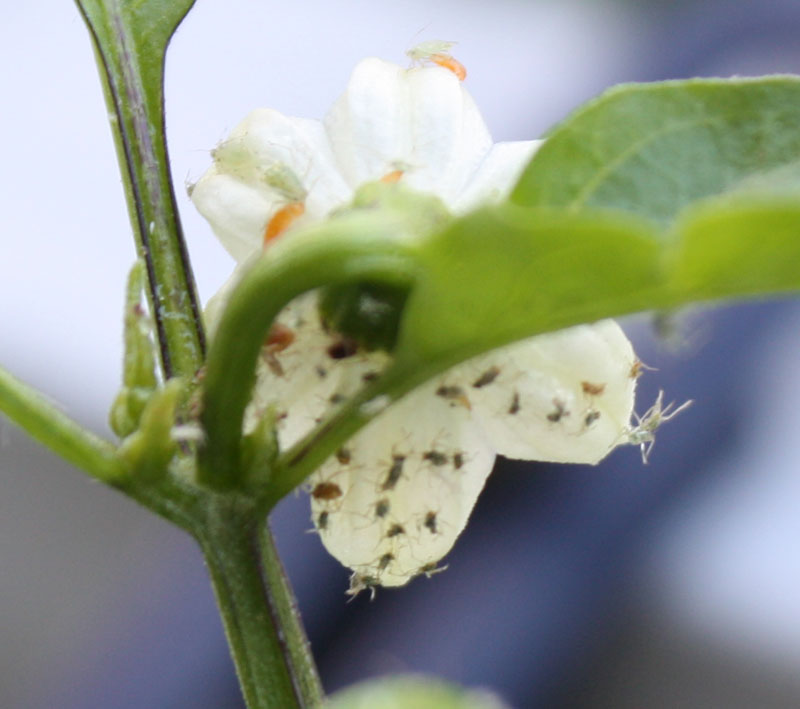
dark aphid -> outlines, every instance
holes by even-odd
[[[344,359],[357,353],[358,347],[357,343],[353,338],[343,337],[328,347],[327,353],[330,358],[336,360]]]
[[[472,383],[472,388],[481,388],[490,384],[495,380],[500,373],[500,368],[496,366],[492,366],[480,375],[480,377]]]
[[[403,526],[396,523],[391,526],[387,532],[386,537],[388,538],[392,538],[400,535],[405,534],[405,530]]]
[[[328,526],[329,516],[329,511],[323,511],[318,515],[317,522],[317,526],[319,530],[326,530]]]
[[[463,452],[458,452],[453,455],[453,464],[456,469],[460,469],[463,465],[465,461]]]
[[[468,409],[472,409],[468,398],[462,387],[455,385],[441,385],[436,391],[436,395],[444,399],[464,406]]]
[[[508,410],[508,415],[514,415],[518,413],[520,409],[520,398],[519,393],[515,391],[513,395],[511,403]]]
[[[383,498],[376,503],[375,512],[376,517],[380,518],[384,518],[388,513],[390,509],[390,503],[388,498]]]
[[[329,402],[334,405],[338,405],[345,401],[346,397],[340,393],[333,393],[329,398]]]
[[[324,379],[327,375],[327,371],[324,367],[320,366],[316,366],[315,369],[316,373],[319,377],[320,379]]]
[[[607,385],[603,383],[598,384],[586,381],[582,381],[581,384],[583,393],[590,396],[597,396],[602,395]]]
[[[373,371],[369,371],[362,375],[362,382],[368,383],[376,380],[379,376],[379,372]]]
[[[289,347],[296,339],[296,334],[292,329],[280,323],[274,323],[271,327],[265,341],[265,345],[269,351],[273,353],[282,351]]]
[[[424,525],[432,534],[436,534],[438,530],[437,523],[437,513],[434,511],[428,511],[425,516]]]
[[[564,417],[569,415],[569,413],[566,409],[565,403],[559,399],[555,398],[552,401],[555,409],[547,415],[547,419],[551,422],[556,423],[560,421]]]
[[[590,409],[586,415],[584,419],[584,424],[587,428],[591,426],[594,422],[600,418],[600,412],[594,409]]]
[[[370,594],[370,601],[374,600],[376,592],[376,588],[380,583],[378,578],[370,575],[365,575],[355,572],[350,579],[350,588],[345,592],[347,596],[351,596],[350,600],[352,600],[363,590],[369,590]]]
[[[393,490],[402,474],[403,467],[406,457],[403,455],[394,454],[392,460],[392,464],[385,480],[381,487],[381,491]]]
[[[336,483],[330,482],[319,482],[313,489],[311,493],[315,500],[330,501],[342,496],[342,490]]]
[[[428,578],[447,569],[447,566],[438,566],[438,562],[430,562],[419,568],[418,572],[424,574]]]
[[[446,464],[448,461],[448,456],[445,454],[435,450],[424,452],[421,459],[428,461],[435,466],[440,466]]]
[[[380,559],[378,563],[378,568],[381,570],[385,570],[394,559],[394,555],[391,553],[385,553]]]
[[[348,448],[342,447],[336,451],[335,455],[339,463],[343,465],[348,465],[351,461],[351,452]]]

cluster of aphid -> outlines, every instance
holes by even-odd
[[[349,594],[378,585],[398,585],[419,574],[431,575],[437,568],[437,561],[445,554],[470,511],[462,510],[458,491],[470,461],[469,454],[443,437],[420,447],[413,446],[410,434],[399,443],[391,444],[389,438],[384,445],[340,448],[332,460],[313,476],[310,489],[313,521],[325,544],[330,544],[335,533],[353,536],[348,565],[354,570]],[[387,456],[379,456],[378,450],[391,449]]]

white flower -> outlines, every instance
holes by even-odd
[[[372,420],[310,478],[312,518],[328,551],[354,571],[351,590],[404,584],[415,575],[432,572],[463,529],[498,453],[515,458],[562,462],[596,463],[629,435],[637,368],[630,343],[614,321],[603,321],[516,343],[461,364],[412,392]],[[506,196],[539,142],[492,143],[484,121],[456,75],[439,65],[406,69],[372,58],[358,64],[346,89],[323,122],[287,117],[266,108],[252,112],[214,152],[214,165],[193,187],[192,198],[233,257],[242,262],[262,250],[267,232],[287,240],[296,226],[324,218],[333,210],[347,204],[358,186],[376,180],[401,180],[407,187],[437,195],[457,213]],[[269,409],[278,414],[279,443],[283,450],[307,434],[322,417],[379,373],[391,357],[384,353],[349,352],[338,336],[324,331],[313,292],[294,301],[280,316],[273,341],[266,346],[254,398],[245,419],[248,428]],[[212,325],[230,284],[216,298],[206,315]]]

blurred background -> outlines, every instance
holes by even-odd
[[[381,673],[425,670],[465,684],[494,688],[514,707],[758,707],[768,709],[800,706],[800,443],[798,433],[800,302],[786,301],[684,312],[671,321],[669,338],[659,337],[645,315],[624,322],[642,360],[656,369],[640,379],[639,410],[647,408],[662,387],[668,400],[696,399],[693,407],[662,429],[647,467],[634,448],[617,450],[598,468],[499,463],[443,574],[345,605],[347,572],[325,554],[309,527],[307,503],[303,496],[286,499],[272,520],[328,690]],[[196,179],[209,164],[208,151],[253,107],[267,105],[297,116],[322,117],[359,59],[372,54],[404,64],[404,50],[424,39],[459,40],[455,54],[469,69],[467,84],[498,141],[536,137],[576,106],[615,82],[800,71],[800,4],[792,1],[450,0],[268,2],[252,0],[199,0],[173,42],[167,65],[167,121],[175,183]],[[0,420],[0,706],[8,709],[104,707],[186,709],[242,706],[202,559],[188,537],[40,450],[9,424]],[[5,3],[0,31],[0,141],[0,362],[94,429],[107,433],[105,415],[119,382],[123,279],[134,257],[110,133],[87,33],[72,3]],[[212,296],[233,265],[179,188],[180,205],[202,299]]]

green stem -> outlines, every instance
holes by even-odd
[[[125,475],[125,469],[116,456],[114,445],[86,430],[50,403],[35,390],[22,382],[0,367],[0,410],[35,439],[66,460],[99,480],[113,484]]]
[[[278,560],[267,525],[254,514],[251,502],[227,497],[212,501],[198,537],[206,559],[237,673],[248,709],[303,709],[322,706],[322,695],[320,685],[295,608],[294,600]]]
[[[138,254],[146,264],[149,284],[148,295],[154,318],[165,378],[182,375],[191,377],[201,366],[204,358],[205,340],[194,281],[173,191],[164,132],[163,87],[160,74],[163,70],[163,53],[169,34],[163,39],[164,47],[147,46],[149,38],[132,30],[131,9],[123,3],[77,0],[92,35],[108,108]],[[161,57],[152,53],[162,49]]]

